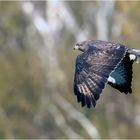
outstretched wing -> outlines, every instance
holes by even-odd
[[[130,60],[129,54],[127,53],[123,59],[119,64],[116,69],[112,72],[110,76],[114,78],[115,79],[115,83],[108,82],[108,84],[117,89],[121,92],[124,92],[125,94],[130,93],[132,93],[131,85],[132,79],[132,67],[134,60]]]
[[[78,102],[81,102],[82,107],[83,106],[87,105],[88,109],[89,108],[96,105],[96,100],[98,100],[102,91],[104,88],[108,78],[110,74],[116,67],[125,55],[126,51],[126,49],[124,46],[118,45],[120,46],[111,47],[108,49],[97,49],[90,47],[91,48],[87,51],[78,56],[77,57],[76,61],[76,65],[74,81],[74,92],[77,97]]]

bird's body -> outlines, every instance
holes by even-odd
[[[96,102],[99,98],[101,93],[104,88],[106,83],[117,89],[121,92],[128,93],[132,93],[131,85],[132,77],[132,67],[133,63],[137,58],[140,54],[140,51],[136,51],[125,46],[121,44],[97,40],[99,41],[87,40],[89,41],[84,41],[76,44],[75,49],[78,49],[83,52],[82,54],[78,55],[76,61],[76,65],[74,81],[74,92],[77,97],[78,102],[81,102],[82,107],[83,106],[87,105],[88,109],[89,108],[96,105]]]

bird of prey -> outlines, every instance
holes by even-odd
[[[106,83],[107,83],[114,88],[126,94],[131,93],[132,93],[131,85],[132,79],[132,66],[135,61],[137,61],[138,57],[140,57],[140,50],[133,49],[126,47],[126,46],[119,43],[115,43],[106,41],[96,40],[97,41],[91,40],[86,40],[88,41],[83,41],[76,44],[74,48],[84,52],[77,56],[76,61],[75,69],[74,84],[74,92],[77,97],[77,101],[80,102],[82,107],[86,106],[89,108],[93,106],[94,107],[96,106],[96,102],[99,98],[101,93],[104,88]]]

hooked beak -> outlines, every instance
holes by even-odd
[[[79,49],[79,45],[75,45],[74,48],[74,50],[78,50]]]

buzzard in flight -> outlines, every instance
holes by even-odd
[[[137,60],[138,57],[140,57],[140,50],[132,49],[118,43],[114,43],[106,41],[96,40],[98,41],[91,40],[86,41],[80,42],[75,45],[74,49],[77,49],[83,52],[83,53],[77,56],[74,80],[74,92],[77,97],[77,101],[80,102],[82,107],[86,105],[89,109],[92,105],[94,107],[96,106],[96,102],[99,98],[101,93],[104,88],[106,83],[107,83],[114,88],[115,88],[121,92],[126,93],[124,94],[132,93],[131,85],[132,77],[132,68],[133,62]]]

